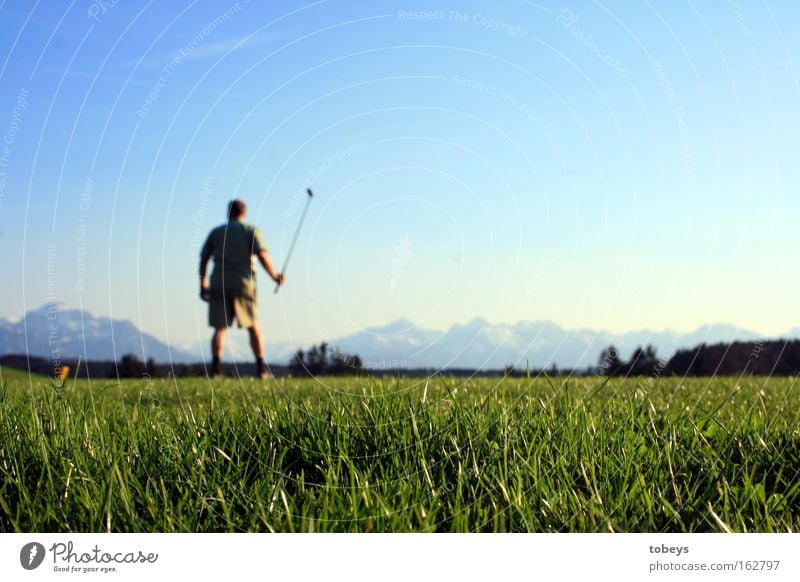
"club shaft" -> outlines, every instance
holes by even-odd
[[[285,274],[287,268],[293,252],[296,243],[298,239],[301,228],[306,217],[307,213],[312,197],[313,196],[309,195],[305,206],[290,246],[285,260],[283,270],[279,273]],[[274,293],[278,293],[281,284],[276,284]]]

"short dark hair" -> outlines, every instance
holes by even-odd
[[[228,203],[228,215],[229,219],[238,219],[246,214],[246,204],[242,201],[238,199],[234,199]]]

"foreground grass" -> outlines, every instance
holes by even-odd
[[[265,384],[247,380],[145,380],[73,382],[61,389],[46,380],[8,374],[0,391],[0,531],[686,531],[797,531],[800,527],[800,396],[796,378],[698,379],[546,379],[469,380],[446,378],[392,380],[363,378],[284,379]]]

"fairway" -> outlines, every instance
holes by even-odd
[[[402,379],[355,377],[275,380],[266,384],[249,379],[181,379],[69,382],[62,390],[47,380],[8,373],[0,397],[0,527],[1,531],[184,532],[293,531],[378,532],[433,531],[474,532],[745,531],[749,532],[796,531],[800,525],[800,447],[797,378],[661,378],[651,386],[642,378]]]

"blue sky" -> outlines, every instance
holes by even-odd
[[[281,266],[302,208],[304,187],[311,184],[317,193],[282,291],[277,297],[261,272],[261,317],[270,341],[310,341],[335,337],[402,318],[439,330],[478,317],[498,322],[547,319],[571,328],[690,330],[704,323],[729,322],[766,334],[779,334],[796,325],[797,273],[800,109],[798,71],[800,7],[794,3],[466,2],[386,2],[346,1],[239,3],[4,2],[0,7],[0,235],[4,276],[0,291],[0,317],[14,318],[51,300],[133,322],[173,344],[207,339],[205,305],[197,299],[197,253],[207,230],[223,221],[226,201],[237,195],[249,203],[248,221],[261,226],[274,259]]]

